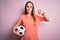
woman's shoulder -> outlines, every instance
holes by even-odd
[[[20,16],[19,19],[24,19],[25,15],[24,14]]]
[[[18,18],[22,18],[22,19],[26,16],[24,14],[22,15]]]
[[[38,14],[35,13],[35,17],[38,17]]]
[[[21,17],[25,17],[24,13],[23,15],[19,16]]]

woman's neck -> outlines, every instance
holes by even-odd
[[[31,14],[27,14],[27,16],[31,16]]]

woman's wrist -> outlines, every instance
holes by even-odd
[[[45,14],[45,12],[43,12],[42,16],[46,15]]]

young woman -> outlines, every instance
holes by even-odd
[[[30,1],[28,1],[25,5],[25,14],[21,16],[20,17],[17,23],[14,27],[13,30],[13,34],[14,34],[20,37],[20,40],[39,40],[38,35],[38,25],[40,21],[44,21],[48,22],[49,20],[47,16],[46,17],[45,13],[40,10],[38,10],[38,14],[35,14],[34,10],[34,6],[32,2]],[[20,25],[21,24],[23,24],[26,29],[25,35],[21,37],[16,33],[15,28],[16,27]],[[43,16],[40,16],[41,15]]]

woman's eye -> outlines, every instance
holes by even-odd
[[[27,5],[26,7],[28,7]]]
[[[29,7],[32,8],[32,6]]]
[[[25,6],[28,8],[32,8],[32,6]]]

